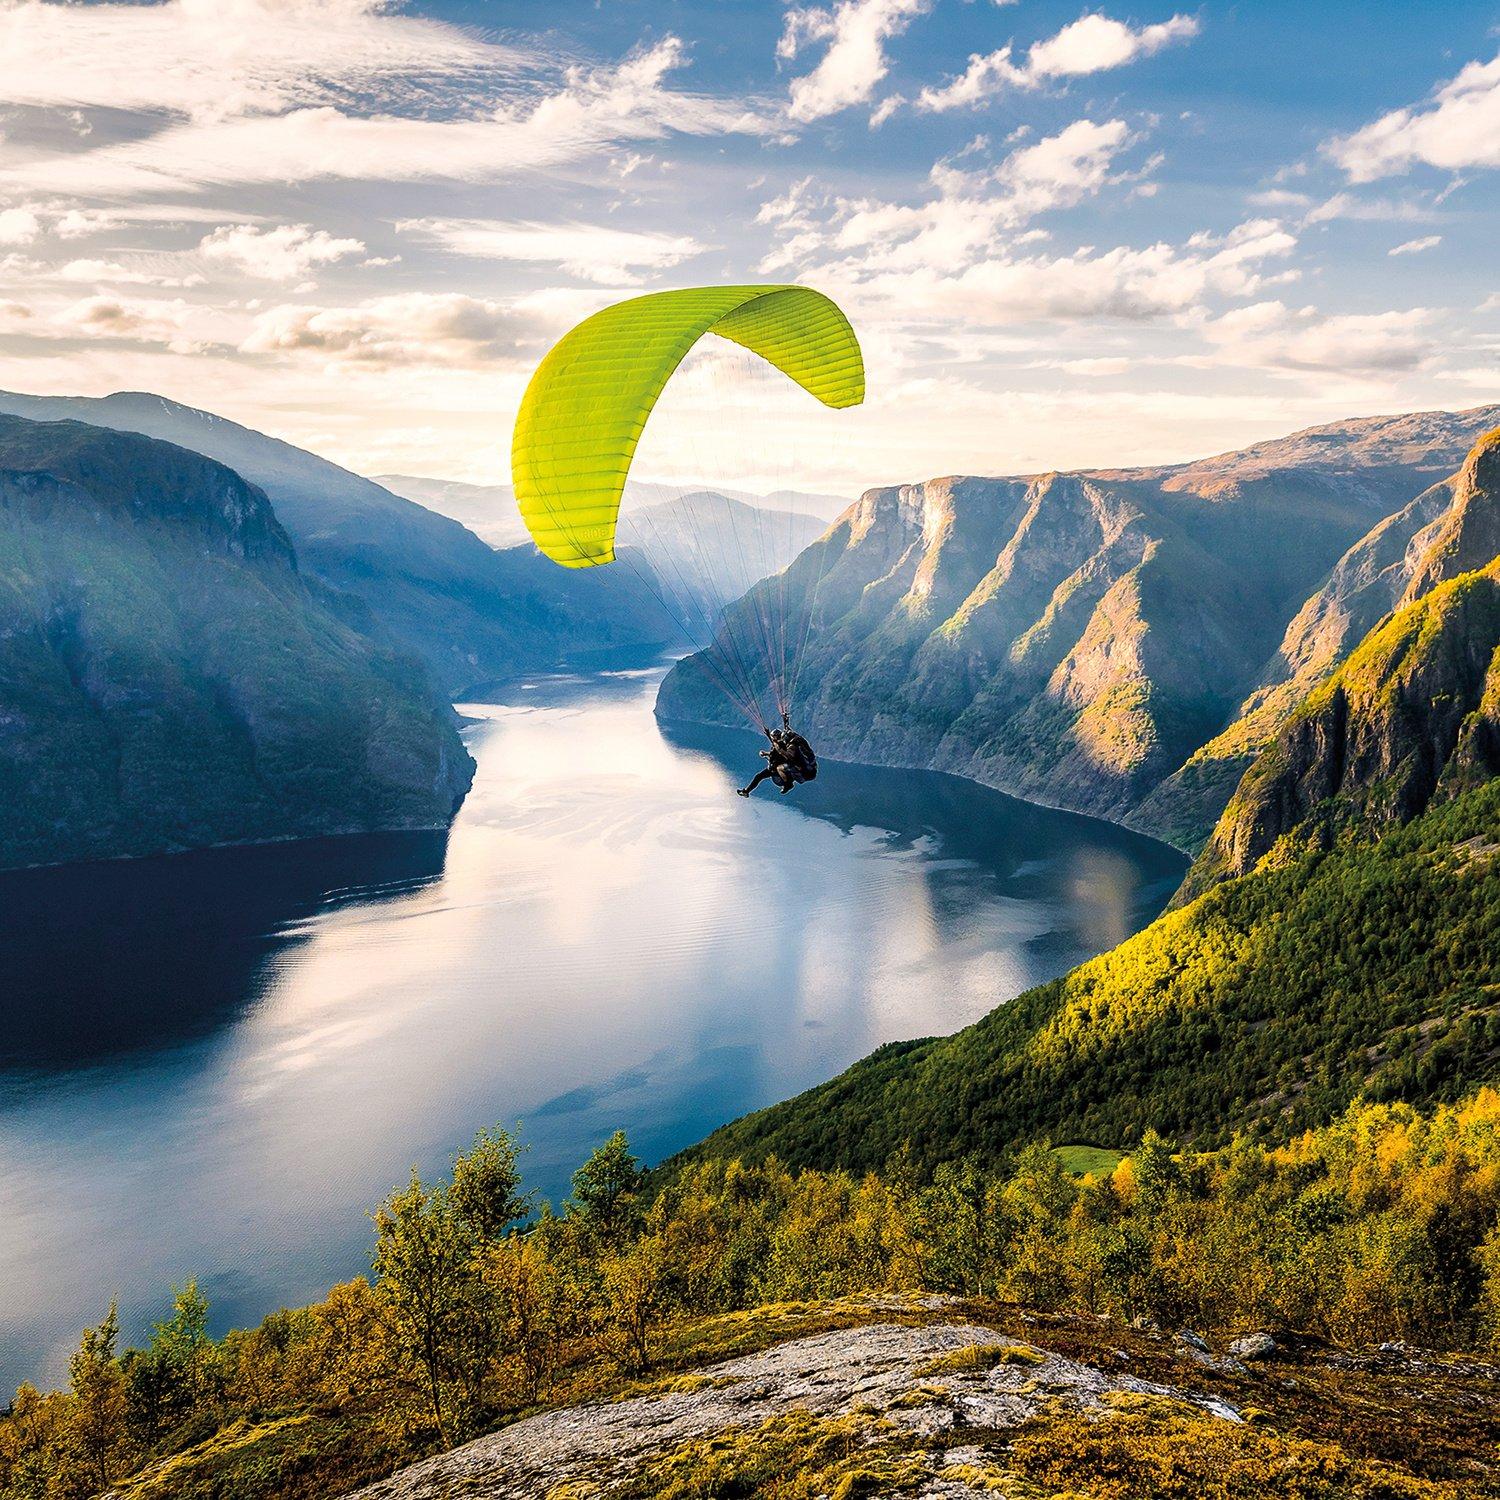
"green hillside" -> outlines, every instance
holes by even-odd
[[[469,785],[473,764],[420,667],[351,629],[328,590],[302,577],[290,542],[262,492],[220,464],[164,442],[72,422],[40,423],[0,416],[0,806],[0,867],[157,852],[226,842],[444,825]]]
[[[887,1045],[824,1086],[724,1127],[687,1155],[760,1158],[773,1154],[795,1165],[875,1167],[907,1143],[924,1167],[972,1152],[993,1159],[1031,1138],[1127,1143],[1148,1128],[1213,1145],[1242,1128],[1279,1138],[1332,1117],[1360,1092],[1374,1098],[1447,1099],[1500,1073],[1500,782],[1493,781],[1393,833],[1373,848],[1351,843],[1222,885],[1062,979],[1029,991],[953,1037]]]

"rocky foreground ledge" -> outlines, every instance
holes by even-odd
[[[789,1493],[838,1499],[888,1493],[923,1497],[1204,1494],[1438,1498],[1500,1493],[1500,1466],[1492,1462],[1500,1432],[1500,1385],[1489,1366],[1427,1360],[1401,1349],[1308,1358],[1262,1334],[1217,1354],[1193,1334],[1126,1329],[1097,1320],[1042,1318],[1012,1310],[994,1326],[956,1316],[969,1310],[946,1299],[910,1298],[867,1303],[865,1316],[892,1318],[801,1337],[667,1379],[626,1398],[541,1413],[360,1490],[358,1500],[584,1500],[588,1497],[771,1493],[756,1484],[800,1474],[805,1483]],[[1451,1451],[1458,1419],[1465,1428],[1459,1451]]]

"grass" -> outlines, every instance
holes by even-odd
[[[917,1373],[924,1377],[945,1374],[979,1373],[998,1366],[1034,1367],[1045,1362],[1046,1354],[1028,1345],[1016,1344],[1001,1344],[989,1345],[973,1344],[957,1349],[934,1360],[921,1368]]]
[[[1082,1144],[1072,1144],[1055,1147],[1052,1153],[1069,1173],[1075,1176],[1110,1175],[1126,1157],[1127,1153],[1116,1149]]]

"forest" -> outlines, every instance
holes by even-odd
[[[63,1391],[22,1386],[0,1422],[0,1496],[13,1500],[79,1500],[107,1489],[121,1496],[240,1500],[337,1494],[542,1408],[634,1392],[716,1358],[777,1339],[776,1318],[791,1311],[838,1321],[841,1297],[918,1289],[963,1298],[972,1310],[1020,1305],[1219,1337],[1253,1330],[1365,1346],[1389,1340],[1447,1350],[1500,1351],[1500,1092],[1487,1088],[1431,1109],[1360,1100],[1332,1123],[1272,1146],[1238,1135],[1216,1151],[1184,1150],[1150,1132],[1113,1169],[1075,1176],[1064,1153],[1036,1142],[993,1164],[969,1156],[923,1172],[908,1151],[864,1175],[711,1159],[648,1175],[618,1133],[578,1168],[568,1202],[538,1210],[522,1186],[523,1145],[504,1129],[482,1131],[443,1182],[412,1177],[374,1210],[371,1274],[334,1287],[321,1304],[274,1313],[258,1326],[211,1338],[207,1301],[190,1281],[142,1347],[123,1348],[115,1309],[82,1333]],[[1144,1482],[1165,1431],[1148,1420],[1095,1443],[1106,1466]],[[1419,1495],[1455,1492],[1350,1481],[1346,1488],[1307,1488],[1298,1494]],[[1027,1427],[1016,1437],[1018,1460],[1056,1461],[1055,1435]],[[732,1492],[682,1481],[671,1494],[708,1496]],[[1084,1494],[1150,1494],[1124,1484]]]

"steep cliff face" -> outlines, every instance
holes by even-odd
[[[1301,664],[1290,684],[1318,684],[1287,717],[1267,749],[1247,769],[1183,888],[1182,900],[1223,878],[1245,873],[1274,850],[1329,843],[1341,830],[1373,831],[1417,817],[1430,803],[1500,773],[1500,430],[1482,437],[1453,478],[1433,488],[1350,551],[1302,616],[1318,611],[1331,628],[1315,646],[1286,657]],[[1340,666],[1344,633],[1373,614],[1378,622]]]
[[[1457,573],[1482,566],[1500,550],[1496,507],[1484,499],[1485,487],[1494,492],[1495,433],[1482,439],[1458,473],[1430,486],[1403,508],[1379,522],[1344,554],[1323,584],[1300,608],[1231,724],[1199,749],[1130,816],[1140,827],[1211,826],[1243,774],[1291,713],[1318,687],[1387,613]]]
[[[1452,493],[1411,500],[1451,474],[1476,436],[1500,417],[1500,408],[1346,422],[1177,468],[1126,470],[1007,479],[948,478],[867,493],[787,573],[786,588],[812,620],[797,714],[828,753],[956,771],[1029,798],[1117,819],[1192,849],[1201,844],[1250,758],[1296,700],[1289,691],[1272,702],[1270,661],[1288,649],[1289,628],[1352,543],[1401,513],[1412,536],[1446,509]],[[719,719],[730,714],[705,671],[691,658],[667,679],[658,708],[664,717]],[[1364,616],[1351,608],[1343,636],[1321,648],[1321,672],[1357,639]],[[1206,766],[1193,760],[1228,729],[1231,743]]]
[[[1218,880],[1248,872],[1270,854],[1285,857],[1310,845],[1327,847],[1346,829],[1370,836],[1421,814],[1430,804],[1500,773],[1500,562],[1444,583],[1382,624],[1332,677],[1299,708],[1245,775],[1183,887],[1182,898],[1193,896]]]
[[[73,422],[41,423],[0,416],[0,867],[145,853],[223,842],[445,824],[470,783],[472,763],[418,665],[378,647],[344,623],[325,589],[301,576],[292,545],[263,493],[220,464],[166,443]]]

